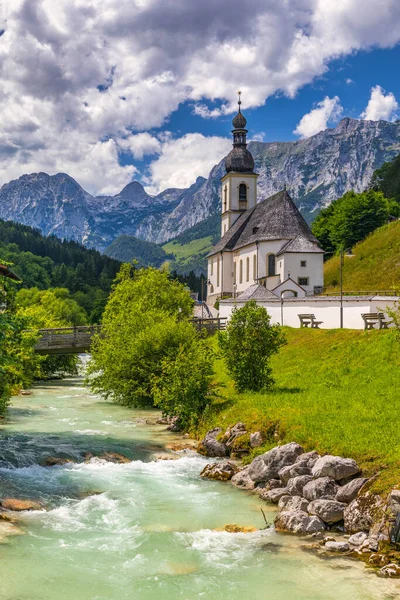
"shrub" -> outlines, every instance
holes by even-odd
[[[286,341],[279,325],[271,326],[270,317],[265,309],[257,305],[255,301],[250,301],[241,308],[235,307],[225,332],[219,332],[219,345],[229,373],[239,391],[247,390],[258,391],[265,390],[271,387],[274,382],[269,361],[272,355],[277,353],[279,349]]]

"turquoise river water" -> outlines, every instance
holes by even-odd
[[[19,521],[20,534],[8,537],[0,546],[0,600],[197,600],[387,600],[400,597],[399,583],[379,579],[359,562],[340,558],[322,559],[304,550],[304,540],[276,534],[272,528],[248,534],[215,531],[228,523],[262,527],[261,503],[255,496],[238,490],[227,484],[202,480],[198,475],[206,460],[193,453],[178,453],[178,460],[157,460],[157,456],[165,453],[164,446],[175,438],[160,426],[146,424],[140,421],[149,414],[120,407],[95,397],[77,379],[37,386],[32,397],[16,397],[0,430],[0,497],[27,498],[40,501],[47,510],[20,513]],[[78,462],[54,467],[39,466],[47,456],[74,456]],[[123,454],[132,460],[126,464],[115,464],[95,457],[106,451]],[[88,463],[82,459],[86,451],[95,455]],[[272,521],[273,513],[267,508],[267,515]]]

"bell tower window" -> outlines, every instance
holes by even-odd
[[[239,208],[242,209],[246,209],[247,207],[247,188],[246,184],[242,183],[239,186]]]
[[[227,187],[225,184],[223,192],[223,212],[225,212],[227,208]]]

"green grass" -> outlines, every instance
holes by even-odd
[[[295,441],[303,445],[305,449],[355,458],[368,476],[381,472],[374,485],[377,491],[383,491],[400,482],[400,339],[393,331],[315,330],[285,328],[288,343],[272,361],[276,387],[270,393],[237,393],[225,370],[222,359],[216,359],[216,381],[219,397],[212,406],[203,424],[201,433],[215,426],[226,427],[240,421],[244,422],[250,431],[263,430],[267,435],[267,442],[260,451],[264,451],[280,443]],[[214,336],[210,341],[217,349],[217,340]]]
[[[345,258],[343,273],[343,286],[345,291],[364,291],[400,289],[400,221],[396,221],[377,229],[363,241],[353,247],[354,258]],[[333,257],[325,263],[325,286],[332,291],[337,291],[339,287],[339,270],[340,266],[339,257]]]
[[[200,254],[204,256],[211,250],[212,244],[212,236],[208,236],[206,237],[191,241],[183,245],[175,241],[168,242],[162,246],[163,249],[166,253],[175,255],[177,261],[184,263],[187,259]]]

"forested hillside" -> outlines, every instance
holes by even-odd
[[[86,248],[74,241],[63,241],[54,236],[44,236],[36,229],[9,221],[0,221],[0,260],[13,263],[13,269],[22,279],[21,287],[27,288],[35,287],[41,290],[58,287],[66,288],[70,291],[72,296],[86,312],[90,322],[98,322],[102,313],[114,279],[120,265],[119,261],[103,255],[95,250]]]

